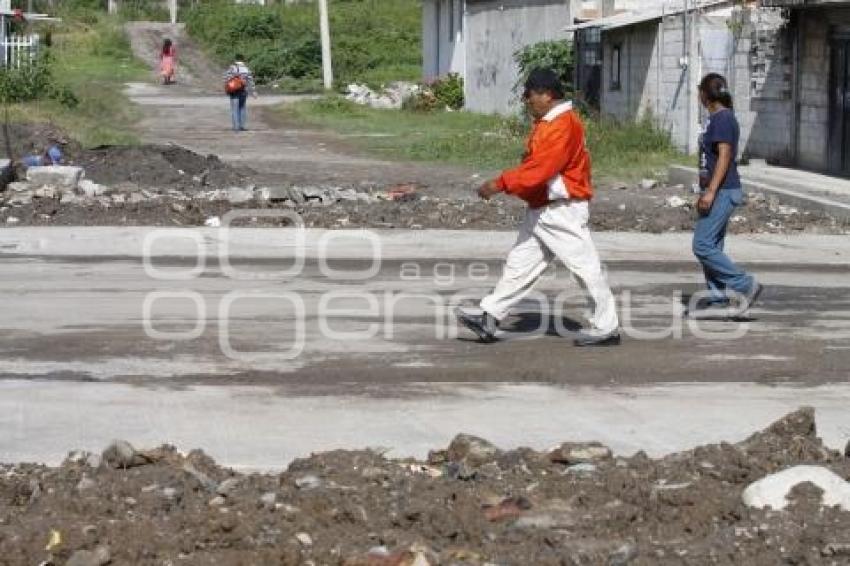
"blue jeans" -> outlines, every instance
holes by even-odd
[[[232,126],[234,131],[245,130],[247,119],[247,93],[244,92],[240,94],[230,95],[230,99],[232,118]]]
[[[735,264],[723,251],[728,223],[735,209],[743,203],[744,196],[741,187],[732,189],[720,189],[708,214],[699,218],[695,226],[692,247],[693,253],[700,262],[703,268],[708,288],[711,292],[713,301],[724,302],[728,299],[725,291],[729,290],[744,294],[750,292],[754,283],[754,278]]]

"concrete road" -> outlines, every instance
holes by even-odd
[[[112,436],[145,443],[176,440],[182,448],[205,447],[227,464],[256,468],[276,467],[311,449],[386,445],[401,455],[420,455],[462,429],[492,437],[504,445],[543,444],[582,437],[608,441],[621,452],[644,447],[659,453],[728,435],[741,436],[798,405],[813,404],[822,409],[829,438],[836,446],[849,435],[850,419],[846,414],[850,360],[850,254],[844,236],[771,236],[732,238],[731,252],[755,270],[768,289],[748,321],[687,323],[681,320],[681,301],[700,287],[699,273],[689,257],[686,235],[599,234],[597,238],[620,304],[626,340],[619,349],[579,350],[568,339],[584,320],[585,296],[561,266],[554,270],[508,322],[500,344],[485,347],[457,328],[450,311],[458,304],[472,304],[495,283],[512,234],[471,232],[341,232],[269,230],[45,229],[21,228],[0,232],[0,330],[4,337],[0,362],[0,431],[0,460],[56,460],[73,447],[95,448]]]

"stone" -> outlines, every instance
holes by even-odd
[[[450,479],[465,481],[476,479],[476,471],[465,462],[461,461],[462,462],[449,462],[446,466],[446,476]]]
[[[27,192],[32,191],[33,187],[30,183],[24,182],[10,182],[7,187],[7,192],[10,193],[23,192]]]
[[[98,454],[92,453],[87,453],[85,460],[86,465],[94,469],[99,469],[103,462],[102,456]]]
[[[138,192],[132,192],[134,193],[130,193],[128,200],[130,204],[138,204],[144,202],[146,199],[143,195]]]
[[[109,549],[103,546],[97,546],[93,551],[85,550],[78,550],[73,553],[70,558],[65,564],[67,566],[104,566],[111,562],[111,555]]]
[[[38,198],[55,199],[57,196],[57,190],[53,187],[48,186],[44,186],[37,189],[33,192],[33,197]]]
[[[219,507],[225,505],[227,501],[225,497],[220,495],[217,495],[208,502],[209,506],[215,507]]]
[[[688,206],[688,201],[680,197],[676,196],[671,196],[667,198],[665,202],[668,207],[675,208],[679,208]]]
[[[109,465],[114,468],[129,468],[148,464],[151,462],[149,458],[140,453],[128,442],[121,440],[115,440],[103,451],[102,456],[103,460]]]
[[[216,489],[216,493],[223,496],[228,497],[232,495],[241,483],[241,479],[233,477],[235,478],[228,478],[219,483]]]
[[[42,167],[31,167],[27,169],[26,178],[31,184],[40,186],[47,185],[72,189],[76,189],[84,174],[82,167],[68,166],[44,166]]]
[[[239,204],[249,202],[254,200],[254,192],[253,188],[230,187],[224,190],[224,200],[226,200],[233,204]]]
[[[317,476],[311,474],[297,478],[295,481],[295,486],[299,489],[305,489],[303,490],[314,489],[320,487],[322,483],[321,479]]]
[[[277,494],[273,492],[269,492],[262,495],[259,500],[262,505],[266,507],[273,507],[277,500]]]
[[[295,535],[295,537],[302,546],[306,547],[310,547],[314,544],[312,538],[308,533],[300,532]]]
[[[204,223],[205,226],[210,227],[216,227],[216,228],[221,226],[221,221],[220,217],[216,216],[212,216],[212,217],[207,218]]]
[[[549,453],[549,460],[554,463],[570,465],[586,463],[595,463],[606,460],[610,460],[613,456],[612,451],[608,447],[596,442],[590,443],[565,443]]]
[[[267,187],[259,187],[254,190],[254,199],[257,201],[262,202],[271,201],[271,190]]]
[[[626,543],[621,546],[615,551],[609,555],[608,562],[608,566],[626,566],[635,560],[638,556],[638,550],[636,545],[630,543]]]
[[[6,224],[9,225],[14,225],[19,223],[20,221],[17,217],[11,216],[9,216],[6,220]]]
[[[216,492],[218,486],[216,482],[206,474],[195,468],[189,461],[183,464],[183,470],[197,480],[202,487],[208,491],[212,492]]]
[[[111,196],[112,202],[115,204],[123,204],[126,202],[126,198],[124,194],[118,193],[120,194],[115,194]]]
[[[175,202],[172,202],[170,206],[173,211],[176,212],[180,213],[185,212],[186,208],[185,206],[179,203]]]
[[[354,202],[358,201],[358,193],[353,189],[337,189],[335,192],[335,196],[337,200],[342,201]]]
[[[491,443],[479,437],[463,433],[457,435],[450,444],[447,450],[447,457],[449,461],[455,462],[459,462],[463,461],[471,466],[476,467],[495,460],[500,455],[500,451]]]
[[[515,521],[513,527],[521,529],[568,529],[573,528],[577,524],[576,511],[565,502],[554,498],[541,507],[526,514]]]
[[[76,486],[77,491],[84,491],[92,489],[97,486],[96,482],[87,476],[84,475],[80,480]]]
[[[60,204],[67,205],[75,204],[79,203],[81,199],[73,193],[69,192],[64,192],[66,193],[62,193],[60,200]]]
[[[775,510],[783,510],[789,503],[787,497],[795,486],[805,483],[810,483],[822,490],[822,504],[829,507],[838,506],[845,511],[850,511],[850,483],[830,470],[822,466],[804,465],[798,465],[767,476],[749,485],[742,494],[742,501],[749,507],[765,509],[769,507]]]
[[[88,197],[93,197],[105,195],[108,191],[107,187],[98,184],[88,179],[81,179],[76,186],[77,192]]]
[[[645,190],[650,190],[656,188],[659,184],[658,180],[652,179],[643,179],[640,183],[640,187]]]
[[[176,488],[172,487],[167,487],[162,489],[162,493],[163,497],[169,500],[178,500],[182,497],[182,493]]]
[[[147,189],[143,189],[139,192],[147,199],[154,199],[159,197],[159,194],[156,193]]]
[[[578,474],[587,473],[592,473],[597,471],[597,466],[591,463],[579,463],[572,465],[568,466],[565,471],[568,473],[574,473]]]
[[[22,192],[11,193],[6,201],[8,205],[15,206],[21,206],[26,205],[31,203],[34,196],[34,191],[20,191]]]

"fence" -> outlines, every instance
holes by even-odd
[[[0,49],[2,49],[2,58],[0,58],[0,66],[19,67],[34,60],[38,52],[39,44],[39,37],[36,35],[10,35],[5,37],[0,43]]]

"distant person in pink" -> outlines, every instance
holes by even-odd
[[[164,41],[160,54],[160,72],[162,79],[164,85],[173,84],[176,67],[176,49],[171,40],[166,38]]]

